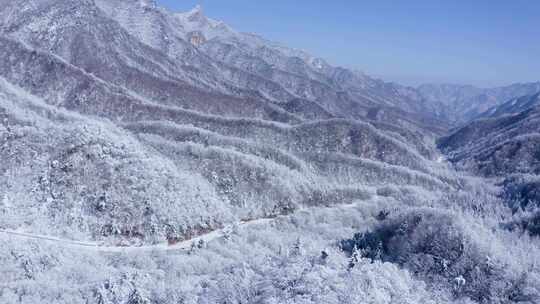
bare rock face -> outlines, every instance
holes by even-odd
[[[199,31],[195,31],[188,33],[187,37],[189,41],[192,45],[196,47],[200,47],[202,45],[207,42],[207,41],[203,33]]]

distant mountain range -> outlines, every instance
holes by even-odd
[[[450,85],[424,85],[414,88],[379,80],[354,70],[335,66],[316,56],[269,41],[255,34],[238,32],[224,23],[207,17],[199,6],[185,13],[170,12],[150,0],[0,0],[0,213],[0,303],[85,303],[114,304],[201,303],[468,303],[537,303],[540,298],[540,269],[534,257],[540,256],[536,213],[540,168],[539,82],[489,89]]]
[[[430,103],[435,103],[441,106],[441,116],[456,125],[462,124],[484,115],[494,108],[512,99],[519,98],[523,96],[532,95],[540,92],[540,82],[532,83],[513,84],[508,86],[485,89],[467,85],[435,84],[428,84],[419,86],[418,90],[421,96],[425,98]]]
[[[527,173],[540,174],[540,103],[538,103],[538,96],[534,96],[536,107],[528,107],[524,111],[515,113],[515,109],[509,108],[513,101],[502,105],[494,110],[490,116],[472,122],[440,141],[440,146],[451,153],[451,160],[464,165],[469,165],[484,175],[501,177],[515,173]],[[530,105],[531,101],[530,97],[517,99],[515,101],[528,101],[524,103]],[[520,108],[524,104],[517,102],[514,107]]]
[[[447,155],[449,160],[461,170],[465,170],[494,179],[502,187],[500,195],[516,215],[514,220],[507,224],[510,229],[523,230],[540,237],[540,161],[540,102],[539,93],[511,99],[480,114],[476,119],[439,140],[439,148]]]

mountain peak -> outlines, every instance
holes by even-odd
[[[204,12],[202,6],[198,4],[191,10],[186,14],[188,20],[192,22],[203,20],[206,18],[204,14]]]
[[[218,37],[228,37],[236,35],[237,33],[223,22],[212,19],[206,16],[201,5],[196,5],[192,10],[181,13],[176,13],[175,15],[181,23],[188,36],[188,40],[194,39],[198,41],[194,44],[198,45],[200,41],[206,41]]]
[[[155,0],[140,0],[139,3],[140,7],[145,8],[156,8],[157,6],[157,4]]]

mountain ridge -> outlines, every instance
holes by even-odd
[[[513,114],[475,120],[453,134],[444,103],[427,99],[417,89],[378,80],[351,69],[336,67],[319,58],[231,28],[205,16],[200,8],[180,14],[163,9],[153,0],[0,0],[0,89],[0,303],[132,304],[289,303],[354,303],[393,304],[536,303],[540,298],[540,238],[536,237],[535,203],[524,203],[537,197],[537,146],[538,106]],[[512,102],[503,105],[499,113],[510,114]],[[516,111],[533,103],[515,101]],[[515,153],[525,158],[523,164],[511,156]],[[495,181],[497,174],[505,174],[505,181]]]
[[[516,83],[505,86],[490,88],[481,88],[469,85],[437,84],[425,84],[418,87],[420,94],[429,101],[438,103],[443,108],[444,116],[448,119],[454,122],[454,125],[458,125],[463,124],[480,117],[488,112],[492,109],[512,99],[534,94],[540,92],[540,82],[531,82],[527,83]]]

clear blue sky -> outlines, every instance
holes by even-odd
[[[265,37],[293,47],[304,49],[335,64],[359,69],[371,75],[408,84],[416,84],[420,82],[437,82],[468,83],[481,86],[491,86],[540,80],[540,0],[341,0],[274,0],[270,1],[246,0],[157,0],[159,4],[177,11],[185,11],[200,3],[209,17],[224,21],[237,30],[258,33]]]

